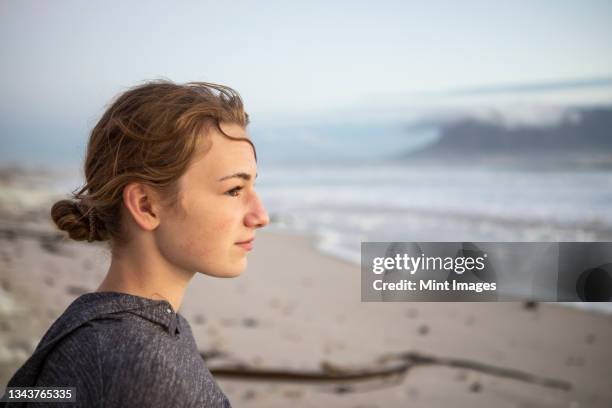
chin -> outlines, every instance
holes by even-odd
[[[225,267],[221,268],[216,268],[215,270],[209,271],[204,270],[202,273],[208,276],[220,278],[232,278],[240,276],[246,268],[246,259],[245,261],[233,265],[229,265]]]
[[[238,269],[240,270],[228,271],[223,274],[218,276],[218,277],[225,278],[232,278],[240,276],[244,270],[245,269]]]

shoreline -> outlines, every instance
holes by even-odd
[[[360,257],[356,256],[352,256],[347,252],[339,252],[329,248],[324,244],[326,240],[325,237],[312,232],[299,231],[299,230],[286,227],[278,227],[270,229],[272,233],[291,236],[302,237],[311,243],[311,247],[321,255],[326,256],[359,268],[360,266]],[[586,311],[590,313],[596,313],[606,317],[612,315],[612,303],[608,302],[569,302],[547,301],[536,301],[539,303]],[[519,295],[512,296],[517,298],[511,302],[529,302],[533,300],[527,296],[521,296]],[[445,302],[449,304],[454,302]]]

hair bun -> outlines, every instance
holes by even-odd
[[[93,208],[88,208],[83,204],[70,200],[60,200],[54,204],[51,210],[51,216],[55,224],[60,230],[68,232],[71,239],[78,241],[92,241],[100,239],[96,232]]]

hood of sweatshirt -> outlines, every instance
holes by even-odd
[[[128,313],[135,314],[160,325],[172,335],[176,335],[182,331],[179,315],[172,308],[171,304],[165,300],[155,300],[118,292],[93,292],[84,294],[74,300],[64,312],[51,326],[41,340],[30,358],[22,365],[8,382],[7,387],[31,387],[35,386],[40,373],[44,366],[46,358],[60,341],[80,327],[98,319],[121,319],[120,314]]]

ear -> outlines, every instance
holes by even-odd
[[[144,230],[151,231],[158,227],[160,222],[159,213],[159,205],[158,196],[152,188],[141,183],[134,182],[125,186],[122,193],[124,204],[130,214],[137,225]]]

